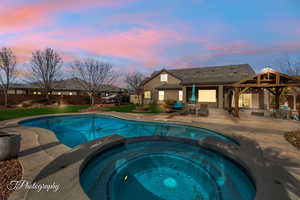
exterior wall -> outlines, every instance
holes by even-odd
[[[165,94],[164,98],[164,101],[159,101],[157,101],[158,104],[165,103],[163,102],[167,100],[170,100],[179,101],[179,90],[161,90],[159,91],[164,91],[164,96]]]
[[[165,73],[167,72],[162,72],[146,83],[143,88],[145,92],[146,91],[151,91],[151,97],[150,99],[146,99],[145,97],[144,102],[145,104],[154,103],[158,103],[158,92],[155,88],[164,84],[164,83],[171,84],[180,84],[181,81],[175,77],[170,74],[167,73],[168,75],[168,81],[166,82],[161,82],[160,79],[160,75],[163,74],[167,74]],[[164,91],[168,91],[170,90],[166,90]],[[172,91],[171,94],[172,96]]]
[[[138,95],[134,94],[135,95],[130,95],[130,103],[137,104],[142,104],[142,95]]]
[[[251,95],[252,101],[251,99],[252,103],[251,108],[255,109],[259,109],[259,94],[257,93],[252,93]]]

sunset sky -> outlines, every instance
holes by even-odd
[[[275,57],[285,52],[296,57],[300,51],[300,0],[294,0],[158,0],[1,0],[0,9],[0,47],[6,46],[14,49],[20,63],[28,61],[33,50],[49,47],[56,49],[63,57],[66,63],[70,62],[76,58],[97,57],[112,63],[116,69],[123,72],[134,71],[140,71],[146,73],[150,73],[154,70],[162,68],[176,68],[247,63],[251,65],[258,71],[267,65],[273,64]]]

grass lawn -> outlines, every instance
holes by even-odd
[[[47,114],[66,113],[78,112],[79,110],[88,108],[91,105],[78,105],[80,106],[74,105],[76,106],[65,106],[59,107],[60,106],[53,107],[35,108],[31,108],[11,109],[1,109],[0,112],[0,121],[5,120],[18,118],[23,117],[38,115]]]
[[[149,105],[149,110],[150,108],[151,113],[162,113],[165,111],[158,105],[151,104],[153,105]]]
[[[137,107],[137,105],[122,105],[122,106],[107,107],[103,108],[104,111],[108,111],[125,112],[129,112],[129,113],[136,109]],[[156,105],[148,105],[149,107],[150,112],[144,112],[147,113],[160,113],[164,112],[161,108],[160,106]]]
[[[131,112],[136,109],[137,106],[135,105],[121,105],[121,106],[105,107],[102,109],[105,111],[109,111],[124,112]]]

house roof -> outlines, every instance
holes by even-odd
[[[241,80],[250,76],[255,75],[255,71],[251,67],[250,65],[246,64],[241,64],[237,65],[215,66],[207,67],[189,68],[164,70],[156,71],[152,74],[150,78],[145,81],[144,84],[162,72],[165,71],[176,77],[182,81],[182,84],[229,84],[237,82]]]
[[[53,90],[65,90],[72,91],[70,90],[81,91],[85,91],[85,89],[82,84],[83,80],[80,79],[75,77],[76,78],[64,79],[66,80],[55,81],[53,84]],[[39,89],[40,87],[38,83],[31,83],[29,84],[11,84],[10,88],[15,89]],[[117,92],[122,91],[122,88],[121,88],[111,85],[110,85],[105,84],[100,87],[100,91],[112,91]]]

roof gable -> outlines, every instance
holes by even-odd
[[[141,85],[144,85],[150,81],[164,72],[182,81],[182,79],[175,74],[174,74],[169,70],[164,69],[157,71],[153,72],[151,76],[145,79]]]

